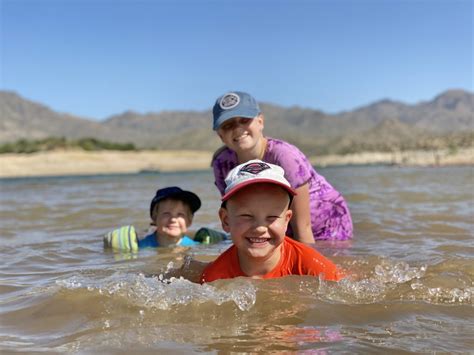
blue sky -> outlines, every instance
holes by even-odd
[[[55,110],[93,119],[100,119],[129,110],[140,112],[171,110],[204,110],[210,108],[217,96],[229,90],[247,90],[260,101],[275,103],[284,106],[298,105],[333,113],[361,106],[386,98],[412,103],[429,100],[446,89],[457,88],[473,91],[473,0],[168,0],[0,0],[0,89],[14,91],[26,98],[45,104]]]

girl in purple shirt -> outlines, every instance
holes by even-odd
[[[258,159],[281,166],[285,172],[285,176],[297,193],[292,204],[293,216],[289,226],[288,235],[302,242],[312,243],[316,240],[344,240],[352,238],[353,228],[350,213],[346,202],[340,193],[329,184],[324,177],[318,174],[312,166],[306,156],[296,147],[284,141],[263,136],[264,118],[255,99],[247,93],[235,91],[227,93],[217,99],[213,109],[213,128],[226,146],[215,152],[212,164],[217,188],[223,195],[225,187],[224,179],[229,171],[236,166],[249,160]]]

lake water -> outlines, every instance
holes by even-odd
[[[316,278],[297,276],[263,281],[245,279],[223,280],[207,285],[194,284],[184,279],[162,280],[159,275],[174,267],[179,267],[189,257],[203,261],[210,261],[229,246],[224,244],[180,250],[143,250],[134,255],[118,254],[103,249],[101,235],[115,227],[131,223],[142,231],[147,230],[149,201],[157,188],[175,184],[194,191],[203,199],[203,208],[196,214],[193,229],[205,226],[219,228],[217,213],[219,197],[210,172],[148,174],[112,176],[12,179],[0,180],[0,260],[0,353],[76,352],[81,353],[241,352],[294,351],[305,353],[353,353],[469,352],[474,350],[473,291],[474,167],[411,168],[379,167],[347,167],[319,169],[322,174],[344,194],[350,205],[355,226],[355,238],[351,244],[316,243],[315,248],[349,271],[349,279],[337,283],[320,281]]]

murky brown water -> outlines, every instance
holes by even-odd
[[[316,248],[352,273],[351,279],[335,284],[308,277],[292,277],[263,281],[241,279],[221,281],[203,286],[182,279],[166,283],[155,277],[172,266],[180,266],[186,254],[200,260],[211,260],[228,245],[206,246],[178,252],[166,249],[140,251],[137,256],[119,255],[103,250],[101,235],[116,226],[133,224],[142,230],[147,229],[149,201],[158,187],[177,185],[193,190],[203,198],[203,209],[197,213],[193,227],[207,226],[218,227],[217,210],[219,203],[210,172],[93,177],[0,180],[0,256],[2,263],[0,274],[0,352],[156,353],[290,351],[330,353],[347,352],[365,353],[444,352],[468,352],[474,350],[473,301],[474,171],[472,167],[428,168],[345,167],[319,170],[346,196],[352,210],[356,236],[351,245],[317,244]]]

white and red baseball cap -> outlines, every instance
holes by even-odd
[[[221,200],[226,201],[241,189],[252,184],[263,183],[268,183],[277,185],[286,190],[291,197],[295,196],[297,193],[291,186],[284,176],[284,170],[280,166],[264,162],[260,160],[249,160],[251,161],[238,165],[229,172],[225,180],[226,187],[225,189],[225,193]]]

